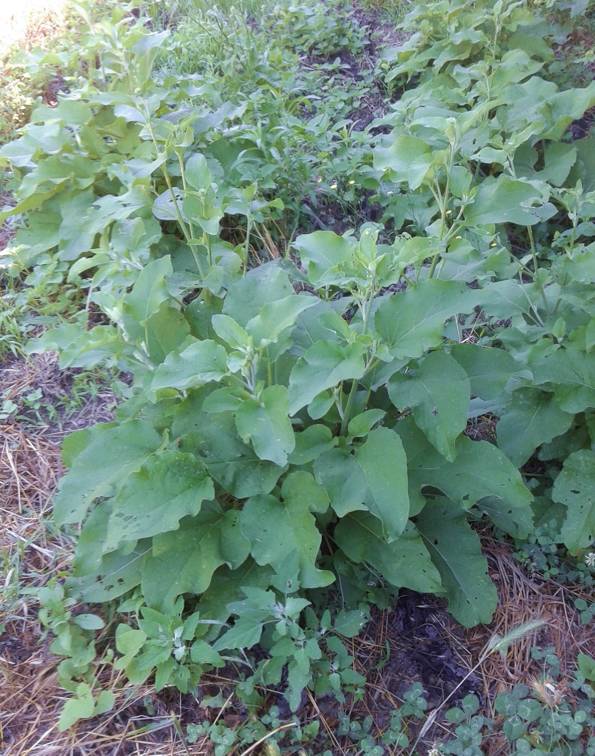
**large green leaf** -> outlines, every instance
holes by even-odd
[[[214,571],[223,564],[235,569],[248,557],[250,546],[242,534],[238,523],[239,513],[233,509],[225,513],[211,512],[201,512],[197,517],[187,518],[181,522],[179,530],[158,535],[153,538],[152,552],[145,558],[142,569],[142,591],[149,605],[166,610],[172,607],[176,597],[184,593],[201,594],[209,587]]]
[[[97,603],[111,601],[128,592],[140,584],[143,560],[150,551],[150,543],[142,540],[132,552],[129,548],[108,553],[101,558],[97,564],[94,560],[88,565],[85,559],[75,566],[72,578],[67,579],[67,584],[72,593],[84,602]]]
[[[502,396],[509,380],[515,374],[519,372],[519,366],[511,355],[502,349],[481,346],[476,344],[459,344],[452,348],[452,355],[464,369],[470,381],[471,395],[486,400],[496,399]]]
[[[435,351],[425,357],[416,371],[408,376],[401,374],[393,377],[389,385],[389,395],[394,405],[401,410],[412,408],[415,422],[435,448],[450,461],[455,461],[455,441],[466,427],[470,400],[470,384],[466,373],[454,358],[443,352]]]
[[[259,314],[265,305],[295,294],[287,273],[280,268],[277,263],[269,263],[253,269],[245,276],[231,285],[224,302],[223,313],[233,318],[236,322],[245,327],[248,322]]]
[[[292,465],[304,465],[319,459],[321,455],[333,448],[337,440],[332,434],[331,430],[327,426],[320,424],[315,424],[309,426],[302,431],[295,434],[295,449],[291,454],[289,460]]]
[[[354,241],[337,235],[330,231],[317,231],[306,235],[299,236],[294,243],[294,247],[299,251],[301,260],[305,264],[309,281],[314,285],[318,287],[337,283],[341,278],[339,274],[340,268],[352,261],[354,250]]]
[[[281,585],[294,589],[300,586],[304,588],[319,588],[329,585],[334,579],[334,573],[316,568],[316,562],[321,542],[321,536],[307,502],[299,498],[290,497],[283,502],[273,496],[256,496],[247,501],[241,513],[241,525],[242,531],[251,543],[251,555],[260,566],[270,565],[277,574]]]
[[[467,509],[477,503],[487,502],[486,511],[498,526],[517,537],[526,536],[532,527],[531,494],[524,484],[520,474],[507,457],[495,446],[485,441],[473,441],[464,435],[459,438],[456,445],[456,458],[454,462],[449,462],[430,446],[408,418],[398,423],[396,428],[403,441],[409,465],[409,480],[413,490],[412,498],[418,495],[420,490],[427,488],[440,490],[455,503]]]
[[[232,614],[229,604],[240,599],[243,594],[242,589],[247,586],[265,589],[269,587],[274,576],[273,570],[269,567],[258,566],[250,557],[237,568],[232,570],[226,566],[219,568],[214,575],[208,589],[200,598],[199,609],[201,617],[221,623],[225,623]],[[197,633],[198,637],[206,636],[210,638],[219,634],[221,627],[217,624],[198,625]]]
[[[571,346],[567,348],[560,348],[541,354],[529,360],[533,371],[535,383],[540,384],[550,384],[555,393],[556,401],[563,410],[570,413],[577,413],[595,406],[595,360],[592,355]]]
[[[191,187],[197,190],[208,190],[211,186],[212,176],[205,156],[199,153],[195,153],[187,160],[185,168],[185,175],[187,180]]]
[[[400,437],[393,431],[387,428],[378,428],[369,432],[366,442],[356,451],[356,460],[363,471],[367,486],[365,502],[368,509],[380,520],[388,541],[393,540],[402,534],[407,524],[410,509],[409,503],[407,467],[407,460]]]
[[[595,539],[595,455],[592,450],[584,449],[573,453],[565,460],[563,468],[554,482],[552,498],[567,507],[567,513],[562,529],[562,537],[567,547],[573,552],[590,547]]]
[[[535,183],[511,178],[503,174],[496,179],[488,178],[482,182],[472,205],[467,209],[465,214],[468,222],[477,225],[504,223],[513,223],[526,226],[533,225],[548,219],[557,212],[555,206],[548,202],[542,189],[536,188]]]
[[[394,586],[407,588],[422,593],[438,593],[442,590],[440,576],[416,528],[410,523],[398,539],[388,543],[383,536],[381,523],[374,517],[367,513],[353,512],[340,521],[334,531],[334,537],[338,545],[350,560],[358,563],[365,562],[369,564]]]
[[[86,446],[74,459],[71,469],[62,479],[53,503],[55,520],[59,525],[70,523],[81,522],[95,499],[108,496],[113,492],[113,487],[125,480],[128,475],[140,468],[161,443],[161,438],[151,425],[142,421],[132,420],[119,425],[109,424],[100,424],[91,429],[85,438]]]
[[[449,610],[460,623],[467,627],[490,622],[498,600],[498,596],[495,587],[487,573],[487,559],[482,555],[480,539],[467,523],[465,512],[452,501],[429,502],[415,522],[441,576],[443,585],[448,601]]]
[[[531,456],[537,447],[566,432],[572,423],[573,415],[565,412],[554,402],[551,394],[532,389],[514,391],[511,403],[500,417],[497,428],[498,445],[517,467],[521,467]]]
[[[314,296],[292,294],[282,299],[264,304],[259,313],[246,324],[246,331],[253,337],[256,344],[265,346],[276,341],[283,332],[294,325],[299,315],[305,310],[317,304],[319,300]]]
[[[296,327],[292,334],[292,339],[295,349],[303,352],[317,342],[330,342],[344,344],[348,342],[351,335],[348,323],[340,314],[346,307],[345,302],[335,300],[334,302],[318,301],[316,305],[300,314]]]
[[[177,529],[183,517],[197,514],[203,501],[214,497],[214,488],[211,480],[203,467],[198,464],[195,455],[174,451],[168,451],[152,455],[140,470],[129,476],[112,501],[112,510],[104,543],[104,551],[110,551],[122,544]]]
[[[167,286],[167,279],[173,272],[172,264],[169,256],[164,256],[147,264],[142,270],[129,294],[125,298],[122,309],[124,327],[132,338],[142,339],[145,333],[144,327],[150,317],[156,313],[160,307],[170,296]]]
[[[167,388],[173,388],[181,390],[196,388],[207,383],[220,380],[227,373],[227,353],[224,347],[214,341],[206,339],[191,344],[180,352],[172,352],[155,371],[151,385],[152,392]]]
[[[148,319],[145,328],[145,339],[147,350],[152,361],[157,364],[163,361],[169,353],[180,349],[190,334],[190,327],[184,315],[177,309],[163,302],[158,311]]]
[[[212,477],[229,493],[238,498],[245,498],[259,494],[265,494],[270,492],[283,472],[283,468],[271,462],[259,459],[251,447],[242,442],[237,433],[233,417],[230,413],[217,414],[200,416],[200,428],[198,434],[198,451]]]
[[[295,447],[295,440],[292,425],[288,415],[288,393],[285,386],[269,386],[263,390],[258,400],[250,399],[243,401],[236,414],[236,425],[240,436],[245,443],[251,443],[259,458],[273,462],[278,465],[282,466],[286,464],[288,456]]]
[[[295,364],[291,372],[289,380],[289,407],[290,415],[294,415],[303,407],[307,405],[319,394],[326,389],[337,386],[341,381],[361,378],[365,371],[363,346],[357,343],[345,346],[321,341],[313,344]]]
[[[418,358],[427,350],[440,344],[442,340],[446,321],[456,314],[470,312],[478,302],[478,292],[467,288],[464,284],[448,281],[428,279],[402,293],[394,294],[381,300],[375,315],[376,330],[389,349],[393,357],[407,359]]]
[[[320,455],[314,462],[314,470],[317,480],[324,486],[328,493],[331,501],[331,506],[339,517],[343,517],[348,513],[352,511],[366,508],[365,503],[367,488],[367,481],[362,469],[353,455],[347,449],[337,448],[328,451]]]
[[[302,470],[298,470],[290,473],[283,481],[282,492],[282,497],[284,501],[289,502],[293,505],[301,507],[306,506],[311,512],[318,513],[323,513],[328,509],[329,503],[329,495],[323,486],[315,480],[311,473]]]
[[[396,181],[404,181],[408,183],[411,190],[418,189],[428,175],[434,160],[432,149],[427,143],[416,137],[404,134],[397,136],[393,143],[387,148],[377,148],[374,153],[374,167],[381,170],[391,170],[395,175]]]

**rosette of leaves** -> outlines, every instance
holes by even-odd
[[[158,670],[160,683],[186,686],[207,666],[220,664],[259,643],[270,654],[263,680],[278,683],[284,665],[290,664],[294,708],[320,654],[318,643],[304,635],[299,616],[321,590],[333,591],[344,565],[365,566],[388,585],[444,596],[453,615],[466,626],[489,621],[497,600],[478,537],[469,522],[484,515],[518,538],[531,528],[531,496],[515,467],[497,446],[465,436],[472,398],[499,379],[476,370],[472,360],[458,358],[455,340],[447,337],[447,324],[472,312],[488,294],[454,280],[429,279],[421,264],[428,252],[416,239],[398,238],[394,245],[377,244],[377,228],[364,225],[358,238],[317,231],[295,241],[303,269],[275,262],[253,269],[230,285],[223,297],[208,293],[188,305],[167,303],[187,325],[172,348],[136,370],[136,395],[122,406],[115,421],[72,434],[65,443],[64,460],[68,469],[55,500],[56,522],[82,525],[69,588],[72,595],[92,603],[125,599],[119,611],[131,613],[128,630],[121,628],[118,643],[126,661],[118,662],[136,681]],[[143,320],[155,325],[163,315],[164,283],[159,297],[155,279],[141,310]],[[156,624],[163,629],[159,655],[142,651]],[[416,260],[420,276],[396,293],[393,286]],[[497,349],[477,348],[495,363],[505,354]],[[138,312],[128,307],[126,316],[133,320]],[[177,669],[190,663],[191,674]]]

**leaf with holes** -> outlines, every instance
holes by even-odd
[[[129,477],[112,500],[112,511],[108,522],[103,551],[115,550],[122,544],[178,529],[180,520],[186,516],[198,514],[203,501],[214,498],[213,484],[205,469],[198,463],[194,455],[175,451],[168,451],[151,456],[142,468]]]
[[[552,493],[552,498],[566,507],[567,511],[566,518],[562,527],[562,537],[566,545],[572,552],[576,552],[582,548],[589,548],[592,544],[595,537],[595,456],[592,450],[583,449],[575,452],[566,459],[562,470],[555,480]]]
[[[441,352],[433,352],[423,359],[417,370],[410,374],[394,376],[390,381],[388,389],[391,400],[398,409],[412,408],[415,422],[435,448],[451,463],[456,457],[455,446],[456,439],[466,427],[470,400],[470,384],[466,373],[451,355]]]
[[[497,591],[487,572],[487,561],[482,554],[479,538],[467,523],[464,511],[452,501],[444,500],[440,502],[429,502],[416,521],[417,527],[432,558],[441,576],[442,584],[448,600],[449,610],[457,620],[467,627],[490,622],[496,607],[498,599]]]
[[[85,447],[74,459],[69,473],[63,477],[53,504],[55,521],[59,524],[75,523],[83,520],[89,508],[96,499],[110,495],[113,491],[114,486],[125,480],[129,474],[139,469],[157,448],[161,441],[159,434],[145,421],[129,421],[120,425],[106,424],[96,426],[88,432],[85,438]]]

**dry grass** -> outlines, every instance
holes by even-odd
[[[553,581],[530,577],[514,558],[508,545],[491,539],[485,546],[489,558],[491,575],[498,589],[500,600],[496,614],[488,630],[503,637],[515,627],[535,619],[542,619],[546,623],[536,636],[528,636],[515,643],[504,658],[497,654],[491,655],[483,666],[482,675],[486,697],[492,698],[494,694],[517,682],[531,683],[535,670],[530,653],[535,643],[553,647],[560,661],[562,676],[571,674],[578,653],[592,653],[595,634],[593,627],[582,625],[573,604],[575,598],[592,599],[587,590],[578,586],[561,585]],[[470,633],[469,642],[473,644],[473,634],[482,635],[480,630]]]

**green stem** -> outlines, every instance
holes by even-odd
[[[351,418],[351,414],[352,408],[356,393],[357,393],[358,381],[354,379],[348,396],[347,403],[345,407],[341,424],[340,433],[341,436],[345,436],[347,431],[349,422]]]
[[[346,435],[358,386],[358,380],[354,379],[349,393],[343,414],[340,430],[340,435]],[[362,313],[362,336],[366,333],[367,329],[371,303],[375,289],[375,280],[374,277],[370,283],[370,288],[368,292],[369,297],[359,306]]]
[[[243,274],[245,275],[247,271],[250,245],[251,223],[251,215],[252,214],[248,213],[247,218],[247,223],[245,244]]]
[[[532,227],[531,226],[527,226],[528,235],[530,243],[531,252],[533,261],[534,277],[534,282],[537,276],[538,265],[536,249]],[[537,280],[537,283],[544,305],[546,312],[548,311],[548,304],[543,285]]]

